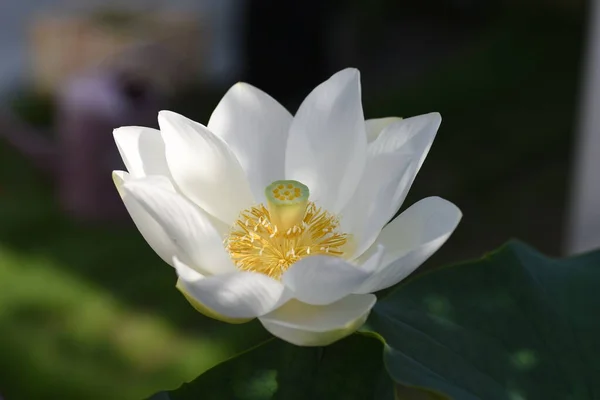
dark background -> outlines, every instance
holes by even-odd
[[[235,72],[217,82],[199,79],[160,96],[160,104],[204,123],[227,88],[238,80],[247,81],[271,94],[294,112],[307,92],[335,72],[350,65],[361,69],[365,117],[411,116],[438,110],[444,119],[430,153],[403,208],[426,196],[437,195],[454,202],[465,215],[454,236],[422,269],[480,256],[512,238],[522,239],[548,254],[560,255],[565,235],[565,222],[587,22],[587,5],[576,1],[473,1],[429,0],[406,2],[387,0],[330,2],[311,0],[296,2],[266,0],[242,2],[239,40],[243,62]],[[174,288],[175,274],[154,255],[128,219],[82,219],[62,207],[52,163],[24,154],[12,140],[0,140],[0,392],[8,399],[79,399],[132,397],[194,377],[207,351],[216,351],[225,340],[218,323],[209,322],[194,312]],[[0,132],[23,135],[31,128],[49,142],[60,140],[64,119],[54,93],[37,91],[27,81],[4,93],[2,107],[16,120],[0,123]],[[130,71],[117,89],[134,103],[152,92],[150,84]],[[84,156],[96,164],[106,157],[98,150]],[[106,173],[109,200],[117,195]],[[206,337],[215,345],[206,348]]]

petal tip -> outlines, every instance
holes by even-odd
[[[434,196],[421,200],[429,202],[428,206],[435,210],[435,215],[443,219],[446,223],[450,232],[452,232],[456,229],[462,218],[463,214],[459,207],[450,201],[440,197]]]
[[[430,123],[437,125],[439,127],[442,121],[442,117],[440,113],[438,112],[430,112],[428,113],[419,115],[414,117],[415,118],[421,118],[425,119]]]
[[[123,171],[116,170],[112,172],[112,179],[116,189],[120,196],[123,197],[124,193],[124,189],[123,188],[129,174],[127,172]]]
[[[112,130],[113,137],[118,146],[120,146],[119,142],[123,139],[131,138],[139,135],[141,129],[147,129],[139,126],[121,126],[116,128]]]
[[[127,128],[129,128],[126,126],[121,126],[114,129],[113,130],[113,136],[114,136],[121,133]]]
[[[111,175],[112,175],[113,182],[117,185],[123,185],[128,175],[128,173],[124,171],[118,170],[114,170]]]
[[[346,84],[352,83],[360,86],[360,71],[356,68],[350,67],[341,70],[335,73],[327,80],[323,83],[331,81],[340,83],[343,82]]]
[[[248,96],[252,96],[253,94],[256,96],[255,92],[262,92],[258,88],[246,82],[240,81],[230,87],[223,97],[223,99],[233,95],[235,97],[242,98],[242,99]]]
[[[176,255],[172,257],[172,264],[175,269],[177,274],[179,278],[186,282],[191,283],[198,281],[204,278],[204,276],[190,267],[184,263],[183,263]]]
[[[242,90],[253,86],[243,81],[239,81],[233,85],[231,89]]]
[[[338,73],[342,74],[346,74],[350,77],[356,78],[360,78],[360,72],[358,68],[352,67],[348,67],[344,69],[338,72]]]
[[[161,120],[163,121],[174,118],[180,117],[181,115],[172,111],[168,110],[160,110],[158,113],[158,118],[159,124]]]
[[[356,68],[351,67],[342,70],[336,74],[345,78],[350,82],[352,82],[360,86],[360,82],[361,78],[360,71]]]

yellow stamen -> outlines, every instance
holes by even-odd
[[[277,181],[266,187],[267,208],[263,204],[243,211],[225,241],[225,245],[232,259],[239,269],[262,273],[278,280],[288,267],[297,261],[309,255],[323,255],[343,257],[349,240],[348,234],[336,232],[340,222],[337,218],[308,200],[310,190],[298,181]],[[285,197],[279,193],[283,188],[286,192]]]

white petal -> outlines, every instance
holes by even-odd
[[[287,300],[285,288],[283,284],[263,274],[243,271],[236,272],[206,277],[183,263],[176,258],[174,264],[180,279],[180,285],[187,295],[216,313],[226,317],[236,319],[257,317],[269,312],[275,307]]]
[[[365,257],[361,258],[358,262],[358,266],[361,270],[365,271],[371,275],[379,270],[382,265],[383,257],[386,253],[385,247],[381,244],[377,244],[369,254]]]
[[[366,157],[366,139],[365,124],[362,110],[359,72],[354,69],[346,69],[334,75],[311,92],[301,105],[291,125],[286,154],[286,179],[298,180],[308,186],[311,192],[311,199],[329,211],[335,213],[339,212],[354,192],[364,168]]]
[[[383,227],[393,216],[405,198],[409,188],[408,182],[413,179],[416,163],[411,158],[397,153],[389,153],[368,159],[364,174],[355,193],[341,213],[341,231],[352,234],[356,245],[355,252],[351,259],[363,253],[367,248],[371,246]],[[399,188],[405,189],[399,192]]]
[[[293,291],[295,298],[305,303],[313,305],[324,305],[332,303],[348,295],[369,277],[369,273],[337,257],[317,255],[304,258],[292,265],[282,276],[282,282]]]
[[[146,179],[126,182],[124,186],[125,193],[132,196],[145,210],[149,214],[160,224],[167,235],[176,246],[178,258],[205,274],[220,274],[236,270],[222,243],[222,238],[210,219],[209,215],[179,194],[154,185]]]
[[[138,178],[150,175],[157,175],[170,176],[165,157],[165,147],[159,130],[149,128],[133,126],[119,127],[112,132],[119,152],[127,169],[133,178]]]
[[[397,117],[386,117],[384,118],[370,119],[365,121],[366,127],[367,139],[369,143],[373,142],[377,138],[384,128],[385,128],[390,124],[398,121],[403,118]]]
[[[227,92],[214,111],[208,123],[209,130],[224,140],[236,156],[245,172],[255,199],[260,203],[264,202],[264,188],[274,181],[285,178],[285,151],[289,128],[293,117],[284,107],[266,93],[246,83],[237,83]]]
[[[377,291],[394,285],[409,275],[445,243],[457,226],[462,216],[461,211],[453,204],[438,197],[429,197],[418,202],[409,208],[384,228],[374,245],[359,259],[368,259],[377,249],[377,245],[383,245],[386,249],[378,271],[366,281],[355,293],[368,293]]]
[[[242,210],[251,206],[254,202],[247,179],[236,157],[223,140],[213,134],[205,127],[180,115],[162,110],[159,114],[159,122],[166,149],[166,159],[173,178],[179,189],[189,198],[205,210],[227,224],[231,226]]]
[[[370,156],[375,156],[379,154],[395,152],[400,152],[418,161],[415,175],[417,174],[423,163],[428,153],[441,122],[441,115],[438,113],[430,113],[414,117],[403,119],[388,125],[381,133],[376,140],[369,144],[368,149]]]
[[[398,185],[391,199],[391,207],[388,212],[388,218],[391,218],[397,212],[405,198],[428,153],[441,122],[441,117],[439,113],[430,113],[423,115],[409,118],[398,121],[388,125],[374,142],[369,144],[368,155],[368,160],[375,159],[390,154],[402,157],[410,158],[416,164],[407,171],[407,175],[402,177],[402,184]]]
[[[380,266],[385,250],[383,246],[379,246],[361,265],[354,265],[340,258],[322,255],[307,257],[294,264],[283,274],[282,281],[291,291],[295,299],[311,305],[326,305],[337,301],[356,291]]]
[[[137,200],[123,189],[123,185],[132,178],[127,172],[121,171],[113,171],[113,180],[127,210],[140,233],[153,250],[167,263],[171,266],[173,257],[177,252],[177,247],[161,225],[141,206]],[[170,183],[167,178],[162,178],[164,187],[168,187]]]
[[[342,230],[353,234],[357,244],[355,255],[359,255],[371,246],[384,225],[395,215],[405,199],[416,176],[425,158],[441,122],[441,117],[437,112],[407,119],[398,119],[394,122],[386,121],[387,125],[375,141],[369,144],[369,148],[365,172],[357,188],[350,201],[342,213]]]
[[[368,294],[364,295],[350,295],[334,303],[327,305],[309,305],[296,300],[292,300],[267,315],[260,317],[260,321],[266,329],[274,335],[290,343],[301,346],[323,346],[328,345],[353,333],[365,322],[376,300],[374,295]]]

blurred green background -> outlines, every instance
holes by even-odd
[[[242,330],[203,318],[191,308],[175,288],[175,273],[152,252],[130,222],[88,225],[74,222],[61,212],[54,195],[54,183],[5,143],[0,140],[0,394],[7,399],[136,399],[194,378],[211,358],[232,353],[236,340],[261,340],[263,333],[256,323]],[[360,65],[365,84],[363,90],[365,114],[368,118],[396,115],[405,117],[437,110],[443,115],[442,127],[404,207],[425,196],[442,195],[463,209],[464,219],[452,238],[422,269],[481,255],[515,236],[548,254],[560,254],[567,197],[585,30],[585,7],[535,3],[533,8],[511,3],[481,18],[459,47],[404,81],[395,81],[393,65],[412,62],[397,59],[379,73],[379,64],[388,58],[402,58],[402,49],[385,48],[393,38],[379,39],[377,27],[371,24],[390,10],[375,8],[361,24],[369,48]],[[205,123],[225,88],[182,92],[171,101],[173,109]],[[53,124],[53,102],[48,98],[25,91],[10,95],[10,106],[23,118],[41,127]]]

